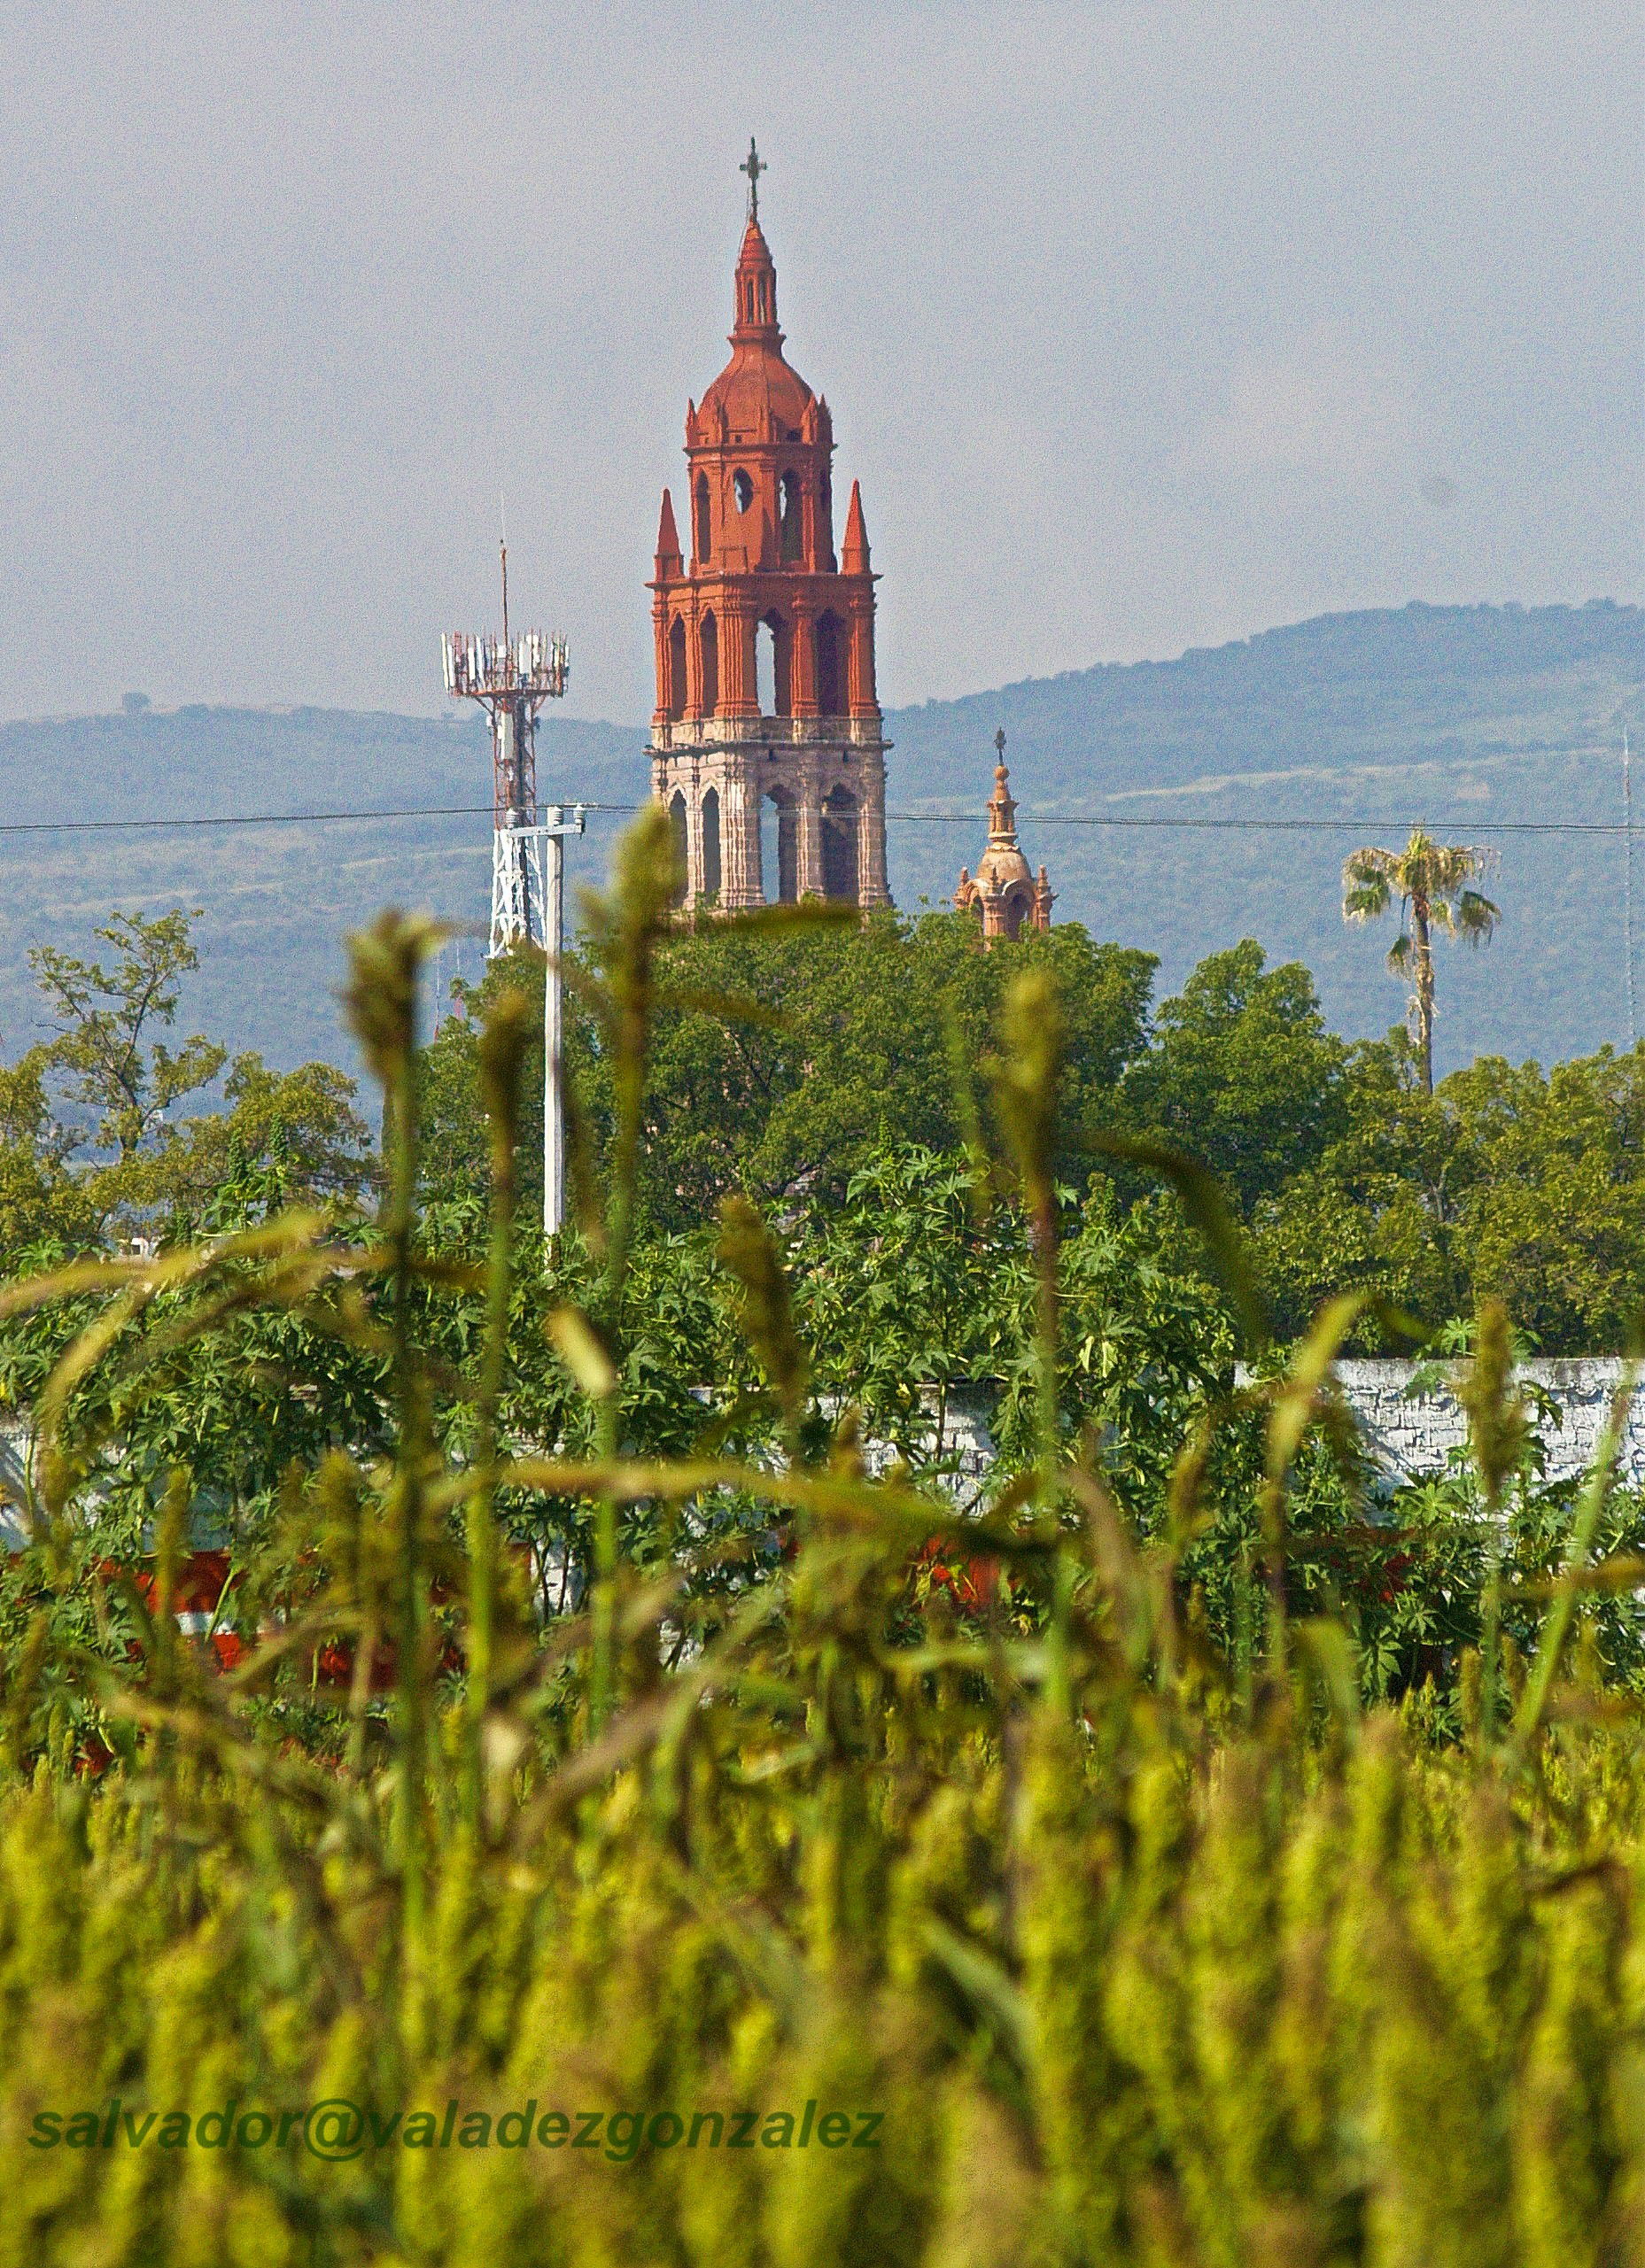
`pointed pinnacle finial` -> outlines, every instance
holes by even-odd
[[[748,159],[738,168],[749,176],[749,218],[751,222],[757,222],[758,216],[757,197],[757,184],[760,174],[770,168],[758,157],[755,138],[751,135]]]

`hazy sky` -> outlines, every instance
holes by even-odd
[[[679,482],[682,413],[723,363],[750,130],[771,166],[761,192],[791,360],[834,408],[841,486],[860,476],[881,585],[881,691],[902,702],[1107,660],[1167,654],[1329,608],[1434,600],[1645,596],[1641,502],[1641,15],[1635,0],[1221,1],[1221,4],[544,6],[145,0],[94,6],[8,2],[0,121],[0,716],[196,700],[438,708],[438,632],[491,619],[499,491],[506,492],[517,618],[563,628],[573,648],[573,711],[641,722],[650,707],[648,574],[661,484]]]

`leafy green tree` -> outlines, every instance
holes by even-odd
[[[25,1241],[86,1242],[118,1220],[167,1232],[200,1218],[237,1177],[279,1161],[282,1185],[294,1202],[353,1202],[369,1186],[373,1173],[367,1128],[353,1107],[354,1083],[336,1067],[314,1062],[282,1074],[252,1052],[236,1057],[223,1083],[223,1108],[179,1119],[176,1106],[210,1088],[223,1070],[228,1050],[198,1032],[175,1049],[159,1033],[175,1025],[182,980],[198,966],[190,914],[178,907],[155,918],[118,913],[95,934],[116,950],[109,967],[46,945],[31,949],[30,963],[58,1033],[0,1076],[0,1230]],[[54,1090],[74,1114],[66,1119],[53,1105]]]
[[[1261,945],[1246,940],[1199,963],[1178,995],[1162,1003],[1149,1049],[1124,1074],[1122,1103],[1132,1123],[1200,1157],[1224,1180],[1245,1210],[1317,1161],[1347,1124],[1347,1047],[1324,1023],[1311,976],[1300,963],[1268,969]]]
[[[48,1049],[36,1045],[14,1065],[0,1067],[0,1263],[10,1268],[19,1252],[58,1236],[72,1242],[91,1235],[96,1217],[82,1184],[69,1167],[75,1139],[54,1117],[47,1085]]]
[[[1119,1077],[1144,1046],[1152,956],[1093,940],[1075,924],[984,950],[969,917],[937,912],[906,922],[889,913],[858,922],[785,920],[749,925],[706,917],[668,939],[658,956],[656,1018],[641,1137],[641,1211],[656,1228],[683,1232],[713,1219],[724,1196],[741,1189],[773,1217],[816,1198],[838,1203],[863,1162],[888,1142],[952,1150],[963,1140],[966,1094],[989,1045],[998,1001],[1012,973],[1027,965],[1046,966],[1068,1007],[1068,1177],[1083,1182],[1090,1161],[1073,1137],[1082,1123],[1113,1119]],[[420,1066],[425,1178],[431,1189],[481,1188],[485,1173],[471,1018],[503,984],[541,1001],[541,963],[518,955],[499,964],[463,998],[469,1017],[446,1023]],[[590,1161],[602,1158],[613,1117],[609,1047],[587,1005],[600,969],[596,942],[588,939],[567,964],[566,1057],[573,1108]],[[535,1208],[540,1186],[540,1050],[528,1059],[521,1142],[523,1201]]]
[[[154,1031],[175,1024],[181,979],[199,965],[190,931],[198,914],[175,908],[154,918],[117,912],[94,933],[119,956],[110,969],[47,945],[30,948],[29,963],[59,1033],[47,1050],[47,1061],[72,1100],[94,1114],[96,1143],[129,1163],[177,1102],[211,1084],[226,1061],[227,1049],[196,1033],[175,1053]]]
[[[1500,1057],[1486,1057],[1447,1077],[1439,1091],[1465,1147],[1470,1181],[1462,1199],[1455,1245],[1475,1300],[1494,1295],[1550,1351],[1611,1352],[1628,1344],[1645,1304],[1645,1047],[1618,1056],[1607,1048],[1594,1057],[1556,1065],[1546,1076],[1533,1062],[1514,1067]]]
[[[376,1171],[367,1126],[353,1106],[356,1082],[335,1066],[313,1061],[287,1072],[274,1072],[255,1051],[236,1057],[223,1082],[223,1110],[196,1114],[176,1125],[167,1122],[155,1129],[146,1150],[118,1170],[118,1187],[122,1204],[148,1212],[159,1211],[170,1224],[200,1217],[229,1180],[277,1164],[289,1202],[353,1206],[374,1186]]]
[[[1424,1091],[1432,1094],[1435,982],[1432,938],[1436,928],[1474,947],[1488,942],[1501,917],[1498,906],[1467,885],[1485,870],[1488,855],[1472,847],[1440,845],[1418,827],[1401,853],[1372,847],[1352,853],[1343,869],[1344,918],[1364,923],[1385,915],[1396,896],[1400,902],[1401,932],[1387,956],[1389,970],[1410,982],[1412,1023]]]
[[[1414,1046],[1402,1032],[1387,1041],[1357,1043],[1346,1052],[1336,1137],[1320,1156],[1262,1198],[1253,1219],[1260,1265],[1282,1334],[1303,1331],[1322,1303],[1340,1290],[1367,1290],[1430,1322],[1470,1310],[1467,1272],[1455,1249],[1455,1233],[1470,1170],[1463,1134],[1446,1103],[1424,1092]],[[1380,1327],[1369,1318],[1355,1338],[1365,1351],[1384,1347]]]

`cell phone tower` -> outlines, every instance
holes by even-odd
[[[508,615],[507,535],[501,539],[502,636],[449,634],[442,639],[445,683],[449,693],[483,705],[491,720],[494,786],[493,870],[488,958],[521,946],[537,946],[545,955],[543,1219],[547,1250],[551,1254],[564,1218],[565,1161],[563,1047],[563,838],[584,832],[584,807],[552,806],[539,823],[535,771],[535,732],[538,716],[545,701],[563,696],[569,673],[565,640],[536,631],[511,636]]]
[[[563,696],[569,671],[565,640],[536,630],[512,636],[509,626],[507,537],[501,542],[502,635],[452,633],[442,639],[445,683],[448,693],[484,706],[490,719],[493,756],[494,822],[493,886],[488,958],[525,942],[545,946],[547,940],[541,846],[545,831],[539,825],[535,757],[536,719],[546,701]]]

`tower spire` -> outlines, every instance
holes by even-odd
[[[679,575],[683,566],[679,542],[670,491],[664,486],[662,497],[656,559],[656,572],[659,579]]]
[[[858,482],[854,480],[850,498],[841,558],[842,570],[848,574],[865,574],[870,570],[870,553]]]

